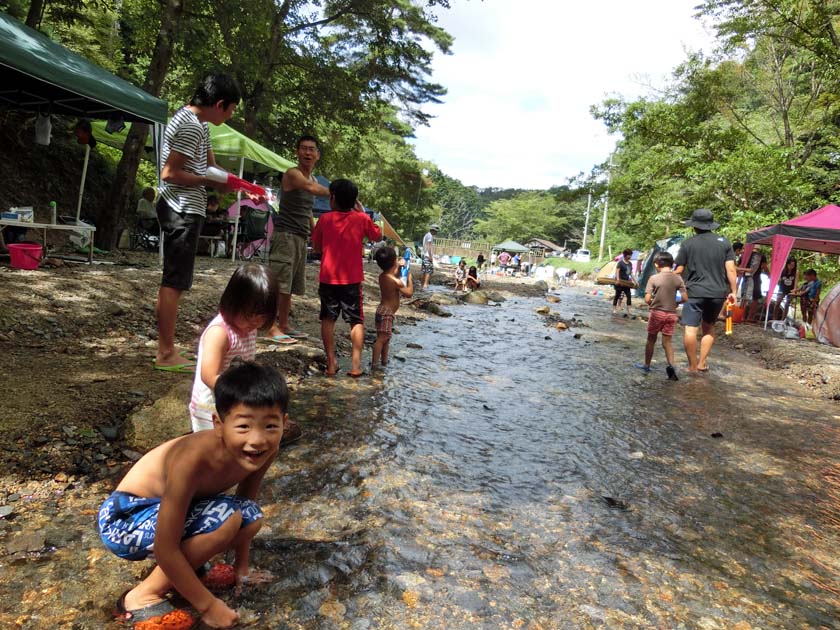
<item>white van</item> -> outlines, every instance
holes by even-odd
[[[574,255],[573,254],[572,260],[579,262],[587,262],[587,263],[591,261],[591,254],[589,250],[585,249],[578,249]]]

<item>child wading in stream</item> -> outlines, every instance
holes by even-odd
[[[683,278],[673,272],[674,258],[669,252],[658,252],[654,261],[657,273],[649,278],[645,291],[645,301],[650,307],[650,315],[647,328],[647,341],[645,349],[645,360],[643,364],[639,363],[634,365],[649,374],[651,362],[658,334],[662,332],[662,344],[667,360],[666,372],[669,380],[678,380],[674,363],[674,353],[672,341],[676,323],[678,318],[676,312],[676,295],[679,290],[681,303],[685,303],[688,298]]]
[[[142,560],[153,554],[158,564],[144,580],[118,597],[116,615],[124,622],[138,625],[134,627],[190,628],[195,624],[188,612],[176,610],[167,594],[176,590],[199,613],[204,624],[212,628],[231,628],[239,618],[238,613],[211,593],[196,571],[217,554],[232,550],[236,555],[232,571],[239,582],[271,579],[267,573],[250,570],[250,544],[263,524],[263,514],[255,499],[264,476],[277,454],[287,416],[289,393],[283,378],[272,368],[246,362],[226,370],[215,383],[216,411],[213,416],[213,430],[193,433],[170,440],[148,452],[130,470],[100,508],[98,522],[100,537],[108,549],[124,560]],[[235,495],[222,494],[235,485]],[[142,622],[157,619],[158,624]]]
[[[405,281],[399,277],[402,260],[398,260],[393,247],[384,247],[376,251],[375,259],[382,271],[379,277],[379,283],[381,296],[379,305],[376,310],[375,321],[377,337],[373,346],[372,355],[371,369],[378,369],[380,365],[384,367],[388,364],[390,339],[391,339],[394,316],[399,307],[401,296],[408,297],[413,296],[413,279],[410,273],[406,273]]]
[[[321,215],[312,234],[313,250],[323,253],[319,275],[320,318],[322,339],[327,360],[325,375],[334,376],[338,370],[334,335],[335,323],[340,314],[350,326],[351,349],[351,366],[348,376],[357,377],[362,376],[361,357],[364,340],[364,320],[362,291],[361,284],[364,278],[362,252],[364,237],[374,243],[382,238],[381,229],[372,221],[358,201],[358,188],[352,181],[345,179],[336,179],[329,186],[331,212]]]

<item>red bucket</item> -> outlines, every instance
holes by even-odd
[[[7,245],[10,256],[10,263],[12,268],[28,270],[34,270],[38,268],[41,258],[43,250],[41,245],[36,243],[11,243]]]

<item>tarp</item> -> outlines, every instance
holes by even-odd
[[[668,238],[656,241],[645,257],[642,267],[638,274],[638,286],[636,290],[636,296],[643,298],[645,293],[647,282],[651,275],[655,274],[656,270],[654,264],[654,259],[657,254],[662,251],[667,251],[675,257],[675,259],[681,243],[685,237],[681,235],[675,235]]]
[[[827,253],[840,254],[840,206],[828,205],[784,222],[762,228],[748,233],[741,261],[748,261],[756,245],[771,245],[773,249],[771,260],[770,287],[769,296],[775,291],[791,250],[795,249]],[[770,298],[766,302],[765,326],[769,318]]]
[[[507,240],[492,247],[490,251],[507,251],[510,253],[525,253],[530,251],[528,248],[515,241],[511,240]]]
[[[0,14],[0,103],[9,108],[98,119],[121,118],[128,121],[165,123],[167,116],[167,103],[107,71],[6,14]]]
[[[814,316],[813,325],[813,331],[818,341],[840,347],[840,282],[831,289],[831,291],[821,301],[819,306]]]
[[[209,124],[212,149],[218,165],[231,172],[239,174],[241,165],[245,173],[266,173],[276,171],[283,172],[297,164],[280,156],[224,123],[218,126]],[[122,149],[127,135],[127,130],[114,133],[105,132],[105,122],[95,121],[92,123],[95,139],[115,148]],[[152,139],[148,138],[146,148],[146,158],[153,161]],[[245,162],[241,164],[243,157]]]

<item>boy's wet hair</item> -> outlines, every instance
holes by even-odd
[[[219,310],[226,323],[232,323],[237,316],[264,315],[267,323],[272,322],[276,316],[278,293],[277,283],[275,274],[271,269],[258,264],[246,264],[240,266],[233,274],[220,299]]]
[[[241,404],[256,408],[262,408],[279,406],[283,414],[287,412],[289,401],[289,392],[284,379],[273,367],[261,365],[254,362],[241,362],[233,365],[220,375],[215,384],[214,391],[217,412],[222,422],[234,405]]]
[[[666,251],[662,251],[657,253],[654,260],[654,264],[659,267],[663,267],[672,268],[674,263],[674,259],[672,254]]]
[[[396,253],[393,247],[388,246],[384,246],[377,249],[374,254],[374,258],[379,267],[384,271],[390,270],[393,266],[396,260]]]
[[[625,249],[622,253],[623,256],[632,256],[633,250],[629,249]]]
[[[347,211],[353,209],[358,197],[358,188],[350,179],[335,179],[329,186],[330,195],[335,199],[337,207],[341,210]]]
[[[190,102],[191,106],[210,107],[214,106],[221,100],[225,110],[232,104],[238,104],[241,99],[241,93],[239,88],[231,76],[222,73],[216,72],[212,72],[205,75],[202,78]]]
[[[207,205],[217,205],[220,203],[218,197],[212,194],[207,196]]]
[[[743,249],[744,246],[743,243],[737,241],[732,244],[733,250],[736,250]]]
[[[304,142],[308,142],[306,141],[313,142],[316,146],[316,147],[320,152],[320,145],[318,141],[314,136],[307,134],[301,136],[297,139],[296,146],[296,150],[300,148],[300,145]]]
[[[808,268],[810,269],[806,269],[804,273],[806,275],[811,275],[816,276],[817,274],[816,270],[812,268]]]

